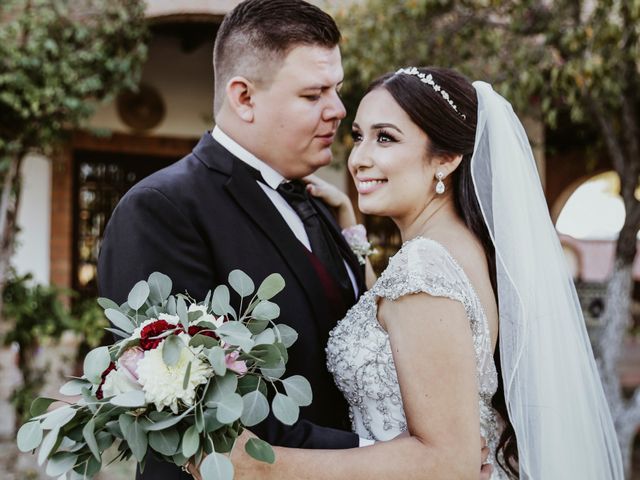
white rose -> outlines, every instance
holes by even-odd
[[[145,395],[146,402],[155,404],[157,410],[161,411],[164,407],[169,407],[174,414],[178,414],[178,401],[189,406],[194,405],[196,389],[200,385],[206,383],[213,373],[211,366],[206,362],[200,359],[198,355],[203,347],[191,349],[185,345],[176,364],[169,367],[163,360],[162,351],[164,344],[164,340],[159,347],[145,352],[144,357],[138,363],[137,373]],[[182,388],[188,364],[191,363],[191,369],[189,379],[186,388]],[[189,338],[185,333],[178,336],[185,342]]]
[[[114,368],[106,377],[102,387],[103,397],[105,398],[110,397],[133,390],[141,390],[141,385],[132,378],[121,371]]]

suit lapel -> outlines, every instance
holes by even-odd
[[[304,291],[318,316],[318,320],[326,327],[326,322],[330,317],[322,285],[304,250],[305,246],[300,243],[273,204],[242,165],[240,160],[235,159],[231,175],[225,186],[228,192],[253,221],[271,241],[280,254],[282,259],[293,273]]]

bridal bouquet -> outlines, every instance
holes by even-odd
[[[241,299],[238,312],[230,305],[230,288],[220,285],[200,303],[185,295],[170,296],[172,281],[158,271],[134,286],[123,306],[101,297],[98,302],[115,328],[108,329],[120,338],[113,346],[93,349],[84,359],[84,374],[67,382],[60,390],[61,394],[78,398],[55,410],[47,411],[55,399],[38,397],[31,406],[31,419],[20,428],[16,441],[21,451],[33,451],[39,447],[38,463],[47,461],[46,474],[63,479],[90,479],[101,470],[103,452],[113,445],[117,446],[116,461],[135,457],[142,470],[150,454],[181,467],[190,460],[198,466],[204,480],[233,479],[233,467],[228,456],[242,430],[262,422],[271,411],[284,424],[291,425],[297,421],[300,407],[312,403],[311,387],[303,376],[284,378],[287,350],[298,338],[295,329],[273,322],[279,315],[279,307],[269,300],[284,288],[284,279],[276,273],[267,277],[256,290],[253,282],[243,271],[235,270],[229,274],[228,283]],[[272,463],[275,459],[271,445],[255,438],[246,443],[246,453],[259,460]],[[276,390],[270,405],[267,399],[267,386]]]

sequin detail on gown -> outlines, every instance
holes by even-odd
[[[490,449],[489,462],[495,465],[492,480],[508,478],[495,461],[495,453],[500,433],[497,414],[491,406],[491,399],[498,387],[498,380],[492,352],[489,325],[479,299],[465,273],[445,248],[438,242],[422,237],[418,237],[405,243],[398,253],[391,258],[388,266],[372,288],[363,295],[331,332],[326,350],[328,368],[349,404],[351,422],[353,431],[361,437],[379,441],[390,440],[407,429],[401,395],[388,335],[377,321],[377,297],[394,300],[404,295],[423,292],[433,296],[446,297],[462,303],[470,323],[476,357],[481,431]]]

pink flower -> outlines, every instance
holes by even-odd
[[[239,351],[235,351],[230,353],[225,356],[226,367],[231,370],[240,375],[244,375],[248,370],[245,361],[238,361],[237,359],[239,355]]]
[[[138,380],[138,372],[137,374],[138,363],[144,356],[144,350],[137,346],[128,349],[122,354],[118,360],[119,368],[125,372],[129,376],[136,381]]]

